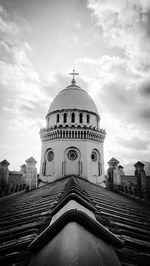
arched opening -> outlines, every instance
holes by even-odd
[[[66,138],[68,138],[68,131],[66,131]]]
[[[77,138],[77,131],[75,131],[75,138]]]
[[[75,123],[75,115],[74,111],[71,115],[71,122],[74,123]]]
[[[90,161],[91,175],[94,176],[101,176],[102,172],[102,168],[101,159],[100,153],[97,149],[93,149],[91,152],[90,158],[91,156]]]
[[[51,125],[50,124],[50,115],[47,119],[47,126]]]
[[[48,151],[47,149],[44,156],[43,169],[42,167],[42,172],[44,176],[50,176],[54,174],[54,151],[52,149],[48,149]]]
[[[82,123],[83,123],[83,116],[81,112],[79,115],[79,122]]]
[[[80,151],[75,147],[69,147],[69,148],[65,150],[64,157],[64,175],[80,175]]]
[[[67,123],[67,113],[64,113],[63,118],[63,122],[66,123]]]
[[[56,117],[56,122],[59,123],[59,119],[60,117],[58,113]]]
[[[80,131],[78,131],[78,138],[80,138]]]
[[[87,122],[89,125],[90,121],[90,117],[88,113],[87,115]]]

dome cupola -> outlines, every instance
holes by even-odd
[[[74,75],[79,73],[72,72],[73,78],[71,84],[64,89],[59,92],[54,99],[51,104],[48,111],[46,118],[48,127],[73,126],[81,126],[99,128],[99,123],[100,117],[99,117],[97,108],[93,100],[89,95],[87,92],[77,85],[75,80]]]
[[[79,87],[80,86],[77,86],[75,81],[73,78],[72,83],[72,84],[60,91],[54,99],[49,108],[48,113],[48,114],[51,113],[61,110],[78,109],[78,110],[87,111],[93,113],[98,114],[98,111],[96,106],[94,102],[87,92]]]

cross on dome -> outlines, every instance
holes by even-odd
[[[75,75],[79,75],[79,73],[76,73],[74,68],[73,67],[73,72],[68,74],[73,76],[72,82],[71,80],[72,85],[75,85],[76,83],[75,79]]]

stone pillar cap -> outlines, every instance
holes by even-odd
[[[32,156],[24,162],[28,163],[30,162],[31,163],[37,163],[37,162]]]
[[[27,166],[24,164],[19,167],[25,168]]]
[[[10,164],[5,158],[4,160],[0,162],[1,165],[4,165],[9,166]]]
[[[121,165],[118,166],[119,169],[122,169],[125,168]]]
[[[120,163],[119,162],[119,161],[113,157],[108,161],[108,164],[114,166]]]
[[[134,164],[134,167],[139,167],[137,166],[141,167],[144,167],[145,166],[142,162],[138,161],[138,162]]]

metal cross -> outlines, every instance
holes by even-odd
[[[70,73],[68,74],[73,76],[73,81],[75,77],[75,75],[79,75],[79,73],[75,73],[75,69],[74,68],[72,73]]]

